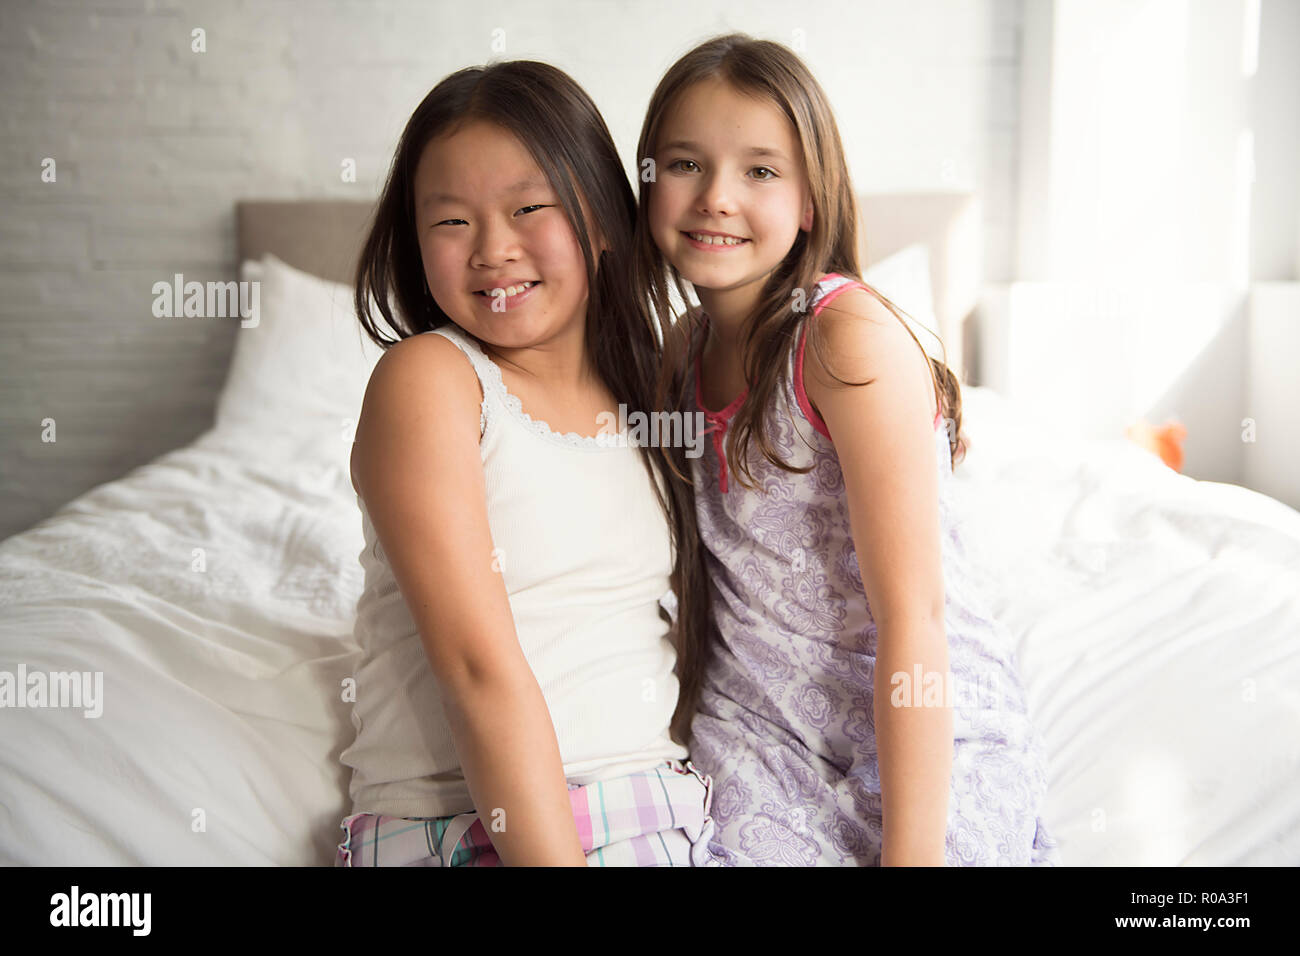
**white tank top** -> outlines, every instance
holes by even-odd
[[[523,411],[520,401],[506,390],[499,367],[459,327],[449,325],[424,334],[443,334],[470,359],[482,388],[480,444],[495,565],[503,575],[519,642],[548,705],[567,781],[582,786],[650,768],[667,759],[686,759],[688,751],[669,737],[668,727],[678,699],[675,652],[659,608],[676,613],[669,582],[673,558],[669,529],[638,449],[616,435],[559,435]],[[353,813],[370,812],[399,817],[437,817],[473,810],[435,680],[414,621],[398,587],[360,495],[365,546],[359,556],[366,582],[358,603],[355,636],[361,651],[352,721],[358,736],[340,757],[353,771],[350,789]]]

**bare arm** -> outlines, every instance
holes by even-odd
[[[864,290],[843,293],[813,321],[824,323],[832,372],[854,383],[875,379],[870,385],[841,386],[830,378],[809,345],[805,353],[805,388],[834,440],[844,478],[853,536],[864,588],[878,631],[874,708],[883,809],[883,865],[943,865],[953,746],[951,706],[922,706],[922,686],[915,686],[914,674],[937,675],[946,689],[949,680],[934,431],[935,396],[923,354],[895,316]]]
[[[435,334],[406,339],[383,354],[371,376],[358,424],[352,462],[353,481],[364,502],[413,619],[442,696],[445,713],[471,797],[498,854],[505,865],[587,865],[573,817],[556,734],[545,699],[519,644],[504,583],[494,566],[479,442],[479,405],[482,394],[471,365],[454,344]],[[493,830],[494,812],[504,811],[504,831]]]

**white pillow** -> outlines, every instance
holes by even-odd
[[[867,284],[878,291],[906,313],[907,323],[927,353],[934,358],[942,359],[943,353],[937,340],[939,325],[935,315],[929,252],[923,244],[917,243],[899,250],[868,268],[861,277]]]
[[[366,335],[353,311],[353,288],[307,274],[268,254],[260,262],[246,261],[241,266],[241,281],[258,282],[258,324],[239,328],[228,376],[216,406],[216,428],[239,429],[267,439],[315,436],[336,442],[354,430],[370,374],[383,351]]]

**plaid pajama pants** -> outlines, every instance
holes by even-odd
[[[701,774],[690,761],[669,760],[649,770],[585,786],[569,785],[569,795],[578,832],[589,866],[695,866],[720,865],[707,848],[715,828],[710,814],[712,778]],[[335,866],[503,866],[484,825],[476,812],[433,818],[400,818],[365,812],[348,815],[340,825],[346,835],[337,848]]]

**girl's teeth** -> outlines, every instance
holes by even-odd
[[[507,297],[512,297],[536,284],[535,282],[529,282],[523,284],[489,290],[488,295],[492,297],[504,294]]]
[[[694,240],[707,244],[739,245],[746,240],[726,237],[697,234],[689,234]]]

